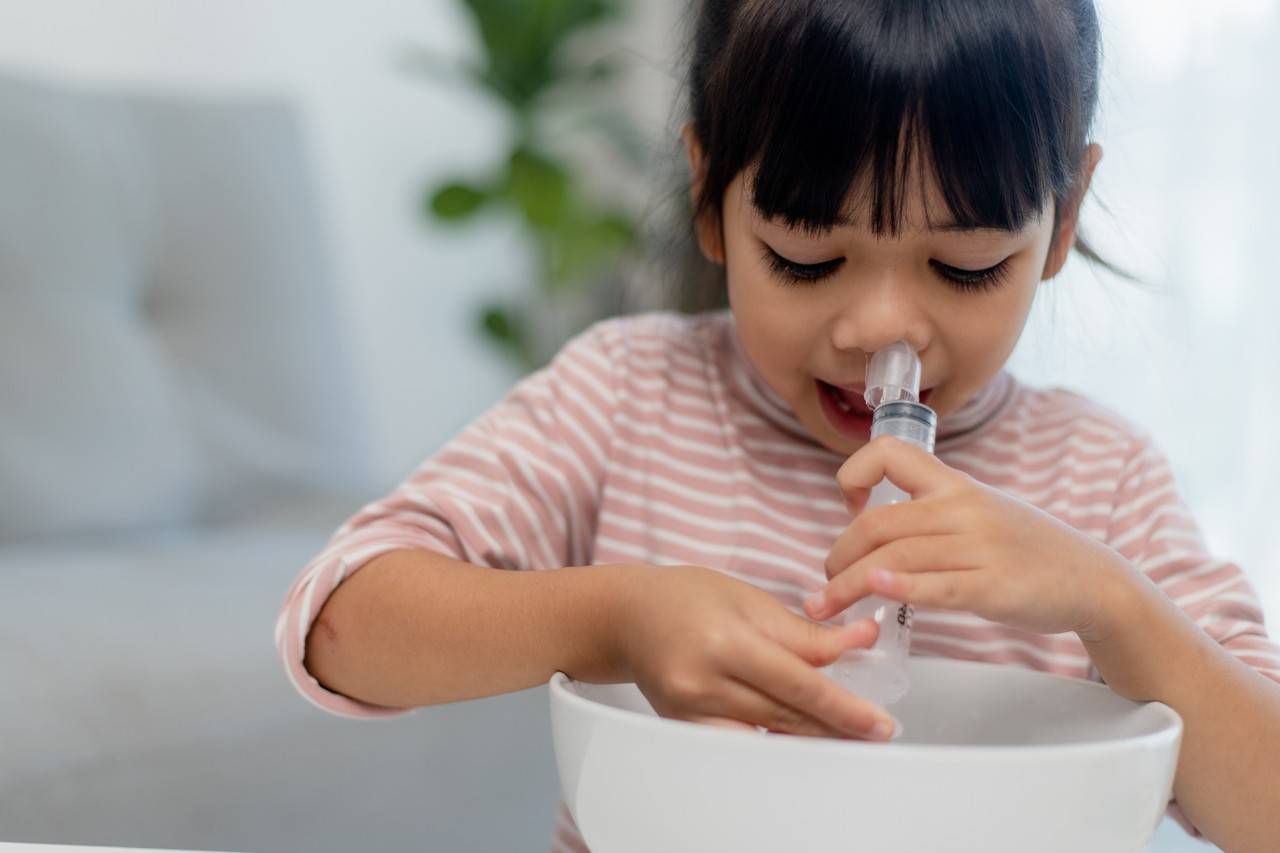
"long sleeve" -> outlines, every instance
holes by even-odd
[[[571,340],[548,366],[522,380],[498,403],[427,460],[389,495],[368,505],[343,524],[320,554],[305,566],[288,591],[276,623],[275,642],[289,679],[305,698],[325,710],[351,718],[396,716],[410,712],[362,703],[326,690],[303,666],[307,634],[333,589],[377,556],[398,549],[430,550],[493,569],[532,570],[590,564],[601,489],[611,447],[616,389],[614,361],[616,321],[604,321]]]
[[[1231,653],[1266,676],[1280,682],[1280,647],[1268,636],[1259,597],[1245,573],[1234,562],[1214,557],[1179,493],[1171,467],[1161,452],[1145,437],[1137,440],[1123,467],[1108,536],[1108,543],[1142,571],[1202,628]]]

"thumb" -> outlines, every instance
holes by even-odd
[[[784,635],[780,640],[792,651],[811,665],[824,666],[834,662],[845,651],[855,648],[865,648],[874,644],[878,636],[878,627],[873,619],[862,619],[846,625],[835,626],[813,621],[788,611]]]
[[[718,716],[698,716],[689,717],[691,721],[704,723],[730,729],[741,729],[751,731],[758,731],[759,727],[753,724],[731,718]]]

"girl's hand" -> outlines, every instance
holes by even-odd
[[[1077,632],[1083,640],[1103,639],[1109,630],[1111,591],[1128,568],[1121,555],[1041,510],[950,467],[923,449],[885,435],[859,449],[840,468],[837,478],[855,520],[840,535],[827,558],[826,573],[831,582],[806,602],[805,611],[814,619],[828,619],[869,594],[921,606],[968,611],[993,621],[1039,633]],[[912,496],[912,501],[863,509],[872,488],[885,476]]]
[[[816,736],[888,739],[894,728],[893,718],[878,707],[854,696],[815,668],[834,662],[844,650],[872,646],[878,633],[871,619],[838,628],[813,623],[787,609],[767,592],[715,570],[697,566],[643,566],[629,574],[613,631],[622,671],[635,682],[660,716],[744,728],[762,726],[774,731]],[[878,722],[888,726],[882,735],[873,731]]]

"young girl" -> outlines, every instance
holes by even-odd
[[[1230,850],[1274,850],[1280,830],[1280,650],[1267,639],[1257,597],[1238,566],[1211,557],[1153,440],[1120,416],[1069,391],[1027,388],[1004,370],[1041,283],[1055,277],[1075,245],[1077,212],[1102,153],[1089,136],[1098,90],[1098,26],[1091,0],[706,0],[698,10],[690,77],[691,121],[684,127],[700,250],[723,269],[730,310],[690,316],[662,313],[606,320],[581,334],[385,497],[348,520],[289,590],[275,636],[291,680],[310,701],[336,714],[368,717],[533,687],[560,670],[581,681],[635,681],[660,715],[723,725],[760,725],[794,734],[887,739],[895,724],[888,713],[843,690],[817,669],[876,636],[873,622],[834,627],[834,617],[868,593],[915,604],[914,653],[1005,663],[1101,681],[1125,698],[1167,702],[1185,721],[1173,812],[1186,827]],[[921,353],[923,400],[940,415],[936,457],[890,438],[869,442],[869,415],[859,400],[868,355],[900,339]],[[860,513],[870,487],[887,475],[914,500]],[[586,849],[562,803],[556,829],[556,850]]]

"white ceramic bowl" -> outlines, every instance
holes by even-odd
[[[1163,704],[1128,702],[1102,685],[1013,667],[933,658],[910,658],[911,691],[889,710],[904,724],[901,736],[891,743],[821,739],[734,730],[658,717],[634,684],[600,685],[576,682],[557,672],[549,684],[555,750],[564,797],[593,853],[779,853],[783,851],[863,851],[885,853],[1137,853],[1145,849],[1170,799],[1182,728],[1180,716]]]

